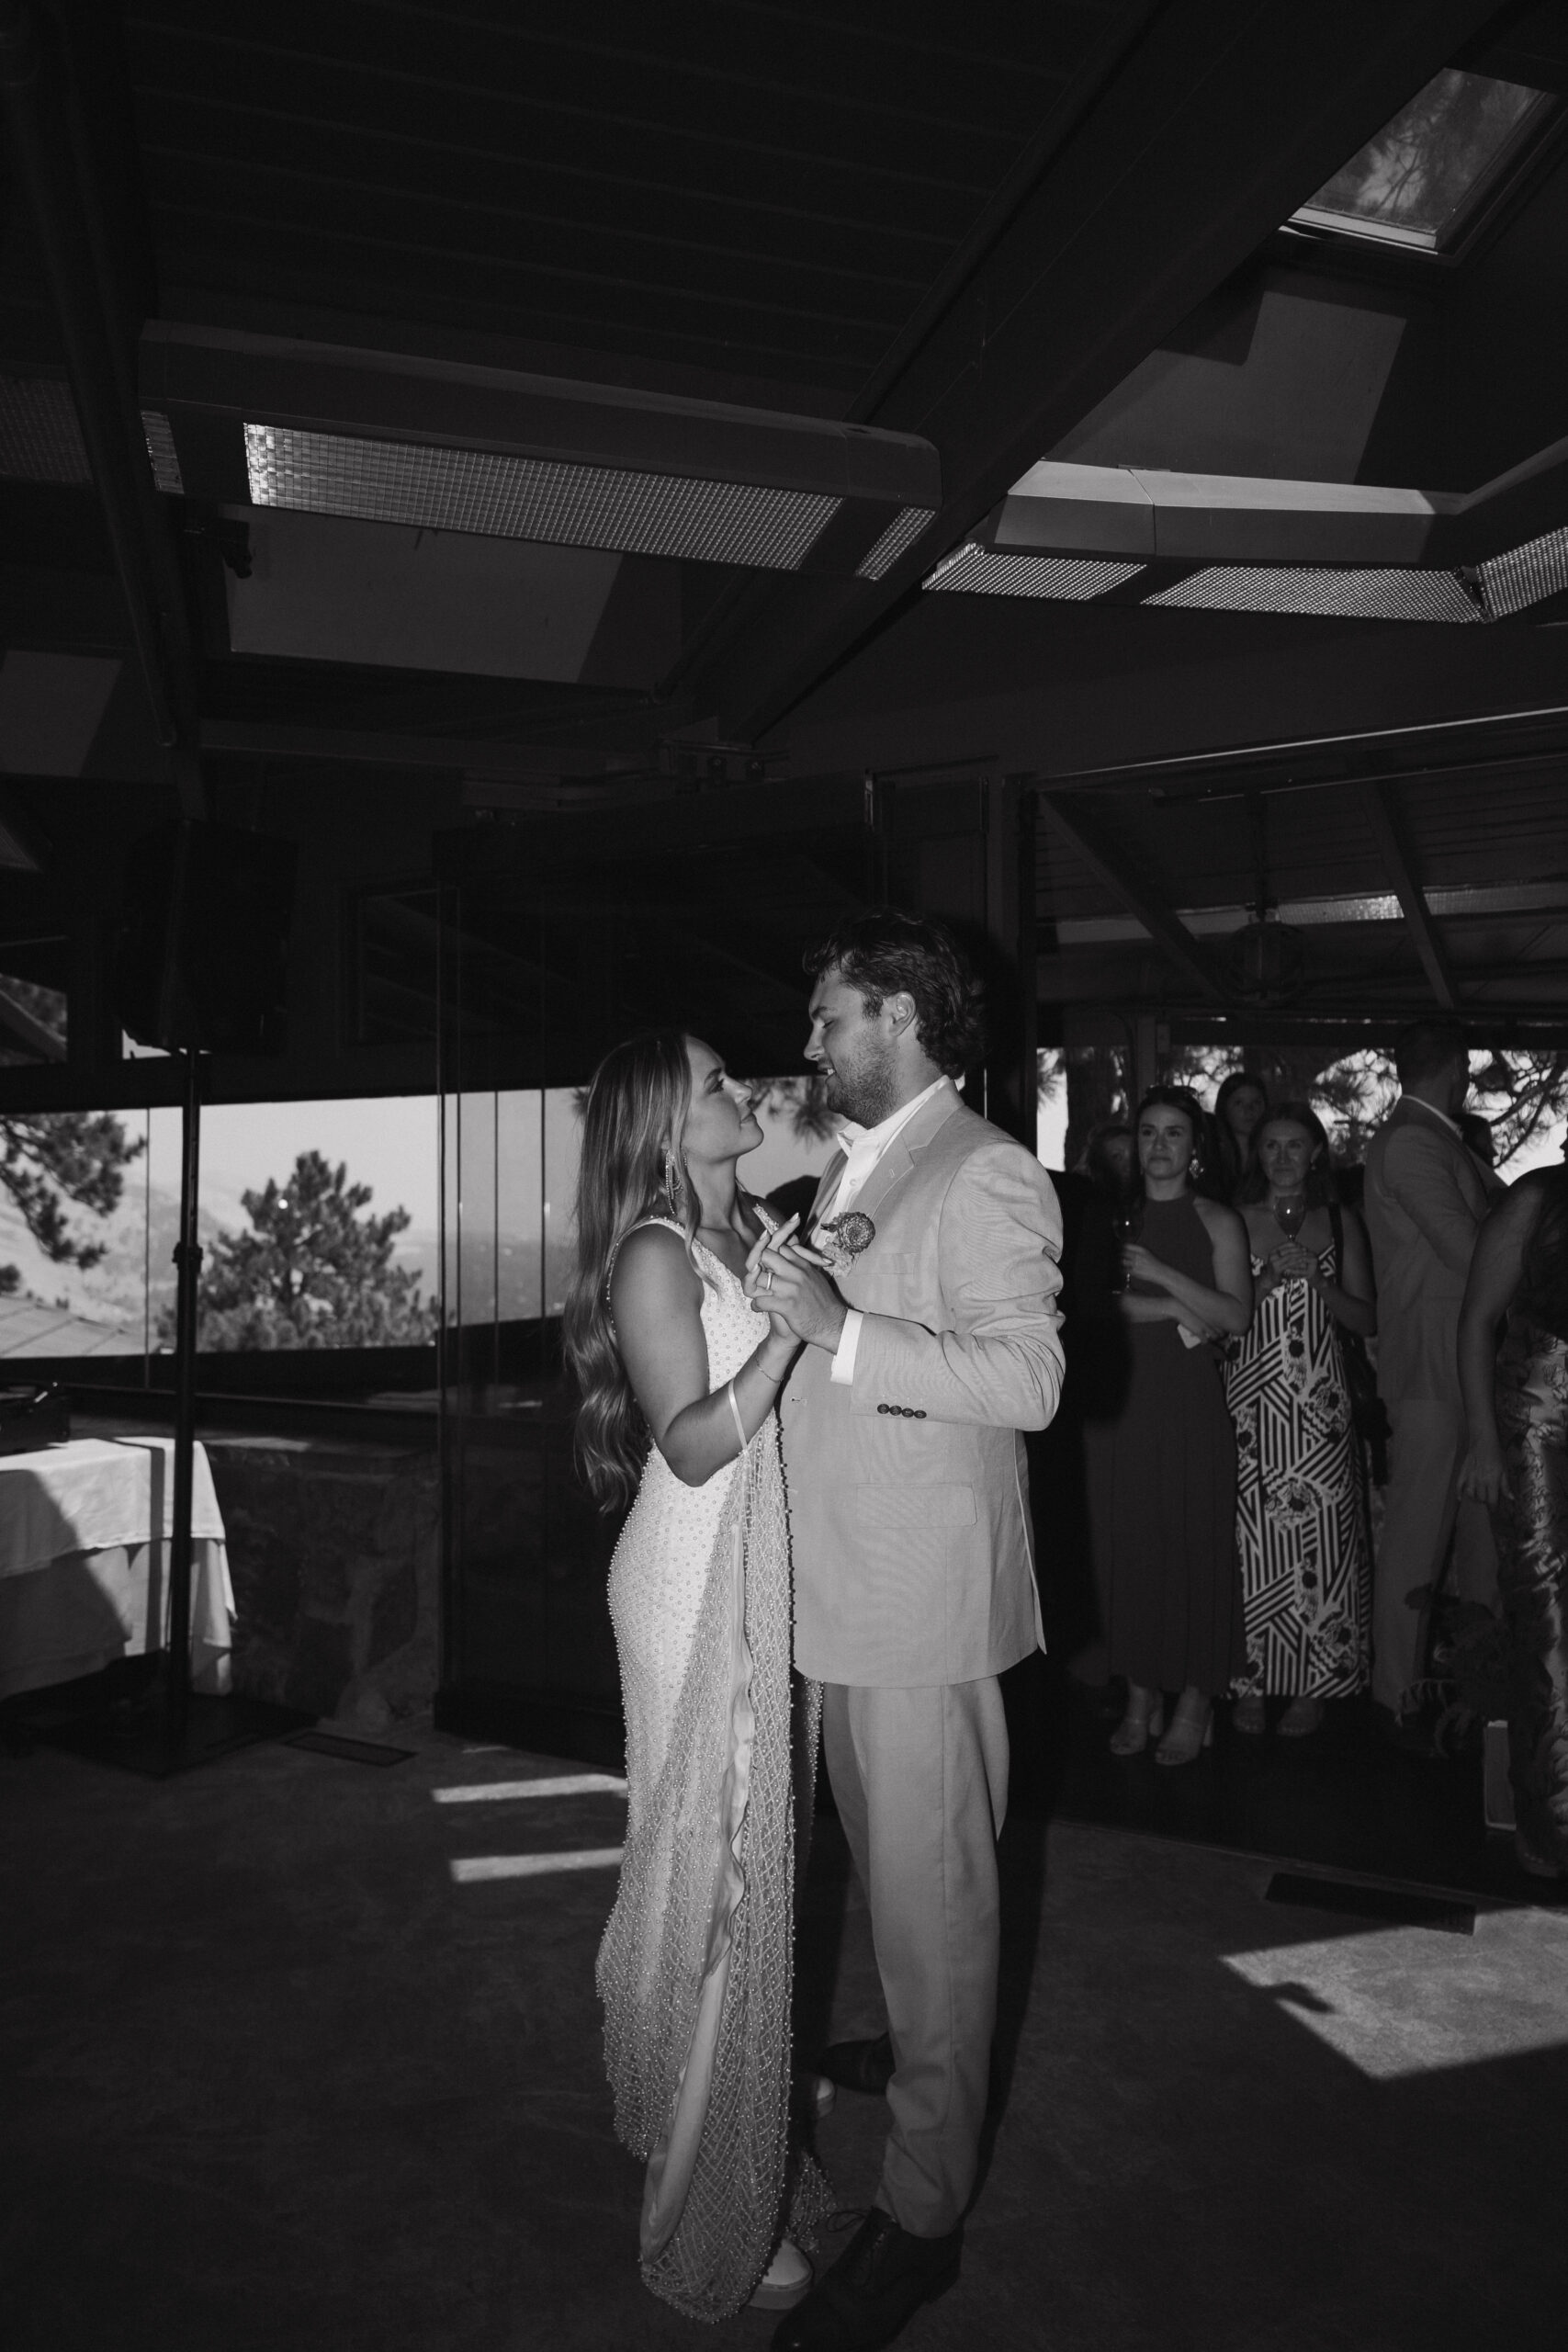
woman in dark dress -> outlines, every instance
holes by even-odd
[[[1126,1385],[1119,1413],[1086,1428],[1090,1516],[1110,1669],[1128,1679],[1126,1713],[1111,1744],[1116,1755],[1136,1755],[1162,1730],[1165,1692],[1180,1693],[1156,1757],[1168,1766],[1190,1761],[1210,1739],[1213,1700],[1246,1665],[1242,1597],[1235,1542],[1235,1443],[1213,1340],[1247,1330],[1253,1306],[1246,1228],[1235,1210],[1196,1194],[1203,1114],[1186,1089],[1156,1085],[1141,1101],[1134,1125],[1142,1190],[1122,1258],[1127,1284],[1119,1303],[1130,1343]]]
[[[1529,1172],[1495,1198],[1476,1244],[1460,1321],[1459,1367],[1470,1442],[1459,1474],[1459,1491],[1490,1506],[1497,1539],[1499,1584],[1510,1649],[1509,1750],[1517,1816],[1516,1850],[1521,1865],[1533,1875],[1568,1875],[1568,1169]],[[1496,1328],[1506,1314],[1506,1326],[1499,1351]]]

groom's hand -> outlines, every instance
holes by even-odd
[[[795,1338],[802,1342],[836,1351],[848,1310],[814,1255],[803,1255],[803,1246],[786,1244],[763,1248],[748,1273],[745,1285],[755,1310],[782,1320]]]

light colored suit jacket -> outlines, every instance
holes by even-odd
[[[1368,1148],[1363,1208],[1371,1239],[1378,1306],[1377,1371],[1379,1390],[1392,1408],[1398,1401],[1441,1400],[1460,1409],[1456,1348],[1459,1316],[1479,1227],[1500,1181],[1476,1159],[1438,1114],[1413,1097],[1403,1095]]]
[[[875,1238],[837,1279],[841,1296],[863,1314],[852,1385],[831,1383],[829,1351],[807,1346],[788,1377],[780,1406],[789,1492],[797,1667],[814,1679],[859,1686],[922,1687],[996,1674],[1043,1645],[1021,1431],[1048,1424],[1059,1401],[1064,1363],[1055,1306],[1061,1228],[1055,1192],[1041,1164],[1021,1146],[968,1110],[947,1083],[888,1145],[852,1206],[874,1221]],[[842,1155],[823,1174],[817,1212],[837,1186]]]

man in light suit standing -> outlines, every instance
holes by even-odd
[[[828,1271],[783,1248],[763,1254],[750,1285],[804,1343],[781,1396],[795,1579],[796,1666],[824,1684],[824,1744],[834,1796],[870,1911],[889,2034],[829,2052],[831,2072],[858,2089],[886,2090],[892,2119],[876,2205],[838,2262],[774,2335],[780,2352],[858,2352],[890,2342],[915,2310],[954,2281],[986,2103],[998,1953],[996,1840],[1006,1807],[1008,1746],[998,1674],[1041,1645],[1021,1430],[1044,1427],[1057,1408],[1064,1365],[1055,1308],[1061,1223],[1051,1182],[1034,1155],[964,1107],[953,1082],[979,1046],[978,991],[950,936],[937,924],[889,910],[847,922],[813,956],[808,1056],[826,1079],[828,1104],[849,1121],[806,1230]]]
[[[1373,1697],[1398,1726],[1422,1672],[1427,1610],[1409,1595],[1439,1583],[1452,1536],[1457,1582],[1465,1597],[1495,1603],[1495,1559],[1484,1510],[1471,1501],[1457,1504],[1456,1478],[1467,1439],[1457,1368],[1458,1321],[1475,1240],[1498,1179],[1465,1146],[1457,1120],[1470,1084],[1466,1039],[1458,1023],[1436,1019],[1407,1027],[1395,1043],[1401,1098],[1368,1148],[1363,1206],[1372,1248],[1378,1311],[1378,1385],[1392,1424],[1384,1522],[1375,1568],[1373,1603]]]

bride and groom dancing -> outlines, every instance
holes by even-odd
[[[747,2304],[784,2311],[773,2342],[785,2352],[852,2352],[885,2344],[955,2278],[987,2096],[998,1964],[997,1838],[1005,1807],[1009,1751],[997,1676],[1040,1644],[1021,1432],[1050,1421],[1060,1393],[1058,1214],[1050,1182],[1031,1153],[965,1108],[953,1082],[978,1047],[978,989],[939,924],[885,911],[847,922],[812,956],[809,1055],[847,1128],[803,1228],[745,1194],[736,1167],[762,1138],[749,1096],[706,1044],[673,1030],[631,1039],[604,1057],[586,1103],[568,1353],[581,1393],[577,1442],[588,1479],[605,1506],[632,1501],[609,1577],[627,1724],[628,1819],[621,1880],[597,1964],[618,2134],[647,2163],[640,2236],[645,2281],[684,2313],[716,2320]],[[820,2280],[804,2252],[833,2199],[791,2119],[793,2098],[827,2102],[829,2085],[792,2076],[790,2013],[795,1898],[808,1831],[818,1722],[834,1796],[868,1905],[888,2025],[885,2036],[828,2052],[831,2078],[886,2097],[892,2119],[875,2206]]]

